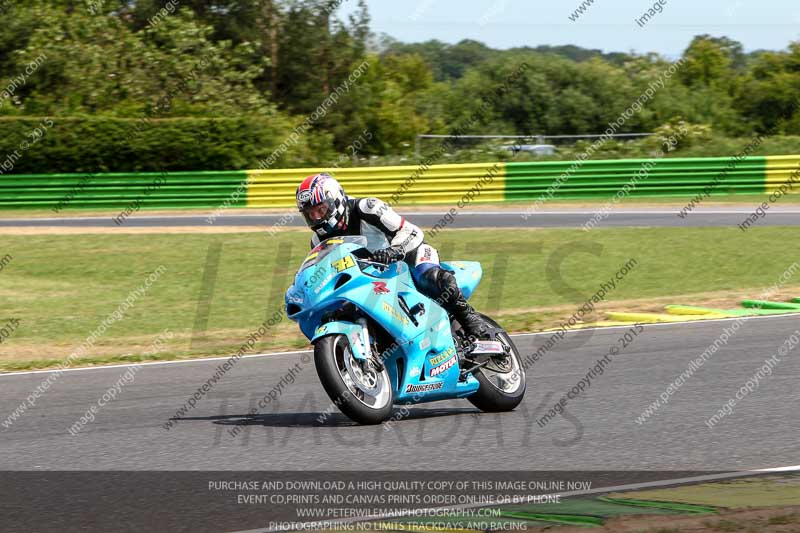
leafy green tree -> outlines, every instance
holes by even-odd
[[[766,52],[761,54],[752,62],[751,69],[741,83],[735,102],[745,120],[754,125],[757,131],[791,134],[800,133],[800,73],[800,41],[791,44],[787,52]]]
[[[253,82],[264,66],[251,61],[251,51],[245,44],[235,48],[227,42],[214,43],[208,39],[210,28],[197,23],[190,12],[179,12],[163,19],[153,27],[135,33],[117,17],[95,16],[81,10],[65,15],[62,11],[48,7],[38,7],[33,10],[41,24],[34,30],[26,47],[16,52],[16,68],[20,69],[42,55],[46,59],[27,85],[28,93],[22,105],[27,112],[56,114],[105,113],[124,116],[144,114],[161,116],[203,114],[219,115],[252,112],[273,113],[274,109],[254,87]]]
[[[706,35],[702,35],[694,38],[683,55],[684,63],[681,69],[681,78],[687,86],[702,86],[723,85],[730,81],[733,74],[732,70],[734,65],[742,65],[744,61],[741,44],[724,37],[716,38]]]

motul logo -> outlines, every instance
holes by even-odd
[[[374,285],[373,289],[375,294],[385,294],[390,293],[390,289],[387,288],[386,283],[387,282],[378,281],[376,282],[372,282],[373,286]]]

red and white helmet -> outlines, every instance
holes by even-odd
[[[343,230],[347,228],[348,217],[347,198],[341,185],[333,177],[326,173],[320,173],[306,177],[297,189],[296,194],[297,207],[304,217],[307,224],[319,237],[323,238],[338,230]]]

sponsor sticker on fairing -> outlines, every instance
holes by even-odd
[[[314,292],[316,293],[314,294],[319,294],[322,289],[332,280],[336,273],[332,272],[322,280],[316,288]]]
[[[373,287],[373,292],[376,294],[387,294],[391,292],[389,288],[387,287],[386,282],[380,281],[372,281]]]
[[[429,360],[431,365],[438,365],[452,356],[455,356],[456,353],[454,348],[451,346],[446,350],[438,354]]]
[[[396,321],[401,322],[404,326],[408,326],[409,322],[408,318],[403,315],[403,313],[385,302],[383,302],[382,305],[383,310],[392,316]]]
[[[427,392],[441,389],[443,386],[443,382],[437,382],[435,383],[429,383],[417,385],[411,384],[407,385],[405,392],[408,393]]]
[[[442,364],[438,366],[431,369],[429,373],[430,377],[434,377],[439,375],[455,365],[457,361],[457,357],[453,356]]]

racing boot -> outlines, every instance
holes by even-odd
[[[486,334],[486,329],[483,321],[480,316],[464,297],[459,289],[458,295],[454,303],[445,307],[448,312],[458,320],[464,330],[465,334],[473,341],[483,338]]]
[[[482,338],[486,335],[486,328],[484,322],[475,310],[467,301],[457,284],[455,275],[451,272],[440,267],[431,269],[425,272],[426,285],[434,289],[436,293],[433,297],[450,314],[459,322],[467,336],[471,337],[473,341]]]

